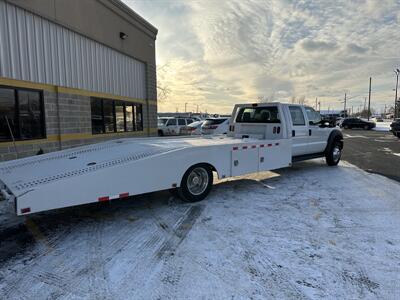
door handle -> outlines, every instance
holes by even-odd
[[[295,137],[295,130],[292,130],[292,137]]]
[[[310,128],[309,130],[309,136],[313,135],[312,134],[312,130]]]

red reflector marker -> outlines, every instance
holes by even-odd
[[[268,144],[268,147],[272,147],[272,144]]]
[[[256,148],[256,145],[252,145],[251,149],[252,148]]]
[[[238,147],[233,147],[233,150],[238,150]]]
[[[264,144],[262,144],[261,143],[260,148],[264,148]]]
[[[248,147],[247,146],[243,146],[242,149],[247,149]]]
[[[100,202],[109,201],[110,200],[108,196],[104,196],[106,197],[99,197],[98,200]]]
[[[125,198],[129,197],[129,193],[127,192],[128,193],[123,193],[119,194],[120,199],[121,198]]]
[[[31,211],[30,207],[26,208],[21,209],[21,214],[29,213]]]

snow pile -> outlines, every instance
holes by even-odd
[[[400,184],[378,175],[367,173],[344,162],[340,167],[327,167],[321,159],[294,165],[292,168],[218,182],[207,200],[196,204],[185,204],[163,192],[104,205],[92,205],[33,216],[26,225],[35,242],[29,246],[19,244],[11,248],[10,243],[20,236],[1,241],[0,264],[0,293],[4,299],[37,299],[50,298],[73,299],[97,298],[112,299],[303,299],[395,299],[400,293]]]

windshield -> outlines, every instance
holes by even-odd
[[[217,125],[221,124],[227,120],[227,118],[222,118],[220,119],[206,119],[206,122],[205,120],[204,125]]]
[[[160,118],[162,119],[158,119],[158,125],[161,126],[165,125],[168,120],[167,118]]]
[[[187,126],[191,127],[196,128],[202,125],[203,121],[197,121],[192,123],[191,123]]]

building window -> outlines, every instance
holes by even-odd
[[[13,137],[16,140],[24,140],[45,138],[45,130],[43,97],[43,93],[39,91],[22,89],[16,88],[0,87],[0,141],[11,141]]]
[[[124,101],[95,98],[91,98],[92,126],[92,134],[106,133],[121,132],[142,131],[143,130],[142,111],[142,105]]]

